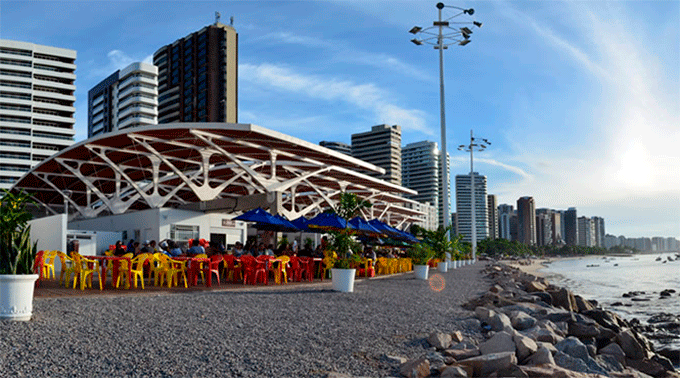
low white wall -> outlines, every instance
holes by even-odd
[[[67,226],[66,217],[64,214],[60,214],[32,220],[28,222],[31,226],[31,242],[33,243],[38,242],[38,250],[55,250],[66,251],[66,230]]]

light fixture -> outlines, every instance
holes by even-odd
[[[421,45],[424,43],[420,40],[416,39],[412,39],[411,42],[417,45]]]
[[[480,28],[482,27],[482,23],[477,21],[473,21],[473,24],[478,27]]]
[[[471,40],[467,39],[462,41],[458,44],[461,46],[464,46],[471,42]]]
[[[418,26],[414,26],[409,32],[413,34],[416,34],[422,30],[422,28]]]

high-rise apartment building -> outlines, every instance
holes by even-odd
[[[604,218],[598,217],[593,217],[592,219],[594,227],[595,246],[600,247],[604,247],[605,229]]]
[[[511,219],[514,214],[514,209],[513,205],[506,204],[502,204],[498,206],[499,227],[499,237],[508,240],[513,240],[511,230]]]
[[[542,246],[551,245],[554,243],[553,238],[553,227],[554,227],[552,222],[553,218],[553,211],[550,209],[542,208],[540,209],[536,209],[536,242],[538,246]]]
[[[518,199],[517,204],[517,225],[518,241],[527,245],[536,245],[536,220],[535,203],[533,197],[524,196]]]
[[[386,173],[383,175],[369,172],[370,175],[398,185],[402,185],[401,142],[401,127],[398,125],[388,125],[385,124],[372,127],[371,131],[351,135],[351,142],[352,156],[373,164],[384,169]]]
[[[586,247],[595,247],[595,227],[594,223],[592,219],[584,216],[578,218],[578,228],[579,232],[578,237],[578,245]]]
[[[402,148],[402,186],[418,191],[418,195],[408,197],[422,203],[430,203],[437,209],[438,225],[444,226],[444,213],[443,190],[441,181],[440,151],[436,142],[426,141],[411,143]]]
[[[487,198],[488,220],[489,229],[488,234],[489,239],[499,239],[499,221],[498,212],[497,195],[488,195]]]
[[[88,138],[101,134],[133,127],[157,124],[158,108],[158,70],[156,66],[145,63],[133,63],[123,69],[117,71],[99,83],[88,92]]]
[[[487,177],[473,171],[474,181],[471,181],[470,175],[456,175],[455,180],[456,206],[456,210],[458,222],[458,232],[463,235],[463,241],[472,242],[472,210],[471,183],[474,182],[475,224],[476,235],[477,241],[488,238],[488,221],[487,198]]]
[[[578,224],[577,209],[571,206],[564,214],[564,227],[565,231],[564,235],[565,241],[567,245],[578,245],[579,237],[579,229]]]
[[[74,128],[76,51],[72,50],[23,42],[0,39],[0,147],[0,188],[9,188],[26,172],[41,161],[53,154],[73,144],[75,132]]]
[[[161,48],[154,53],[153,62],[158,68],[158,123],[185,122],[222,122],[237,123],[238,57],[238,35],[233,27],[217,23],[205,27],[200,30]]]
[[[340,142],[324,141],[320,141],[319,145],[344,154],[352,156],[351,155],[351,146],[345,143]]]
[[[552,211],[551,217],[552,229],[552,238],[553,244],[558,245],[564,245],[563,231],[564,227],[563,216],[563,211]]]

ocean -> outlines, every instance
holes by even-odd
[[[604,308],[615,312],[628,320],[636,318],[645,323],[652,316],[661,312],[680,315],[680,259],[676,259],[676,253],[633,255],[629,257],[588,257],[554,261],[541,270],[549,281],[559,286],[565,287],[587,299],[595,299]],[[630,298],[623,297],[623,294],[633,291],[645,292],[635,297],[645,299],[645,301],[634,301]],[[680,338],[662,343],[655,342],[658,346],[671,344],[675,349],[680,348]],[[676,290],[671,296],[660,300],[660,292],[667,289]],[[623,305],[611,306],[620,301]]]

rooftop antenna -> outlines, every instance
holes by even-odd
[[[234,16],[231,16],[230,19],[230,26],[234,27],[233,26],[234,24]]]
[[[219,12],[216,11],[215,14],[215,25],[217,25],[219,23],[220,17],[221,16]]]

